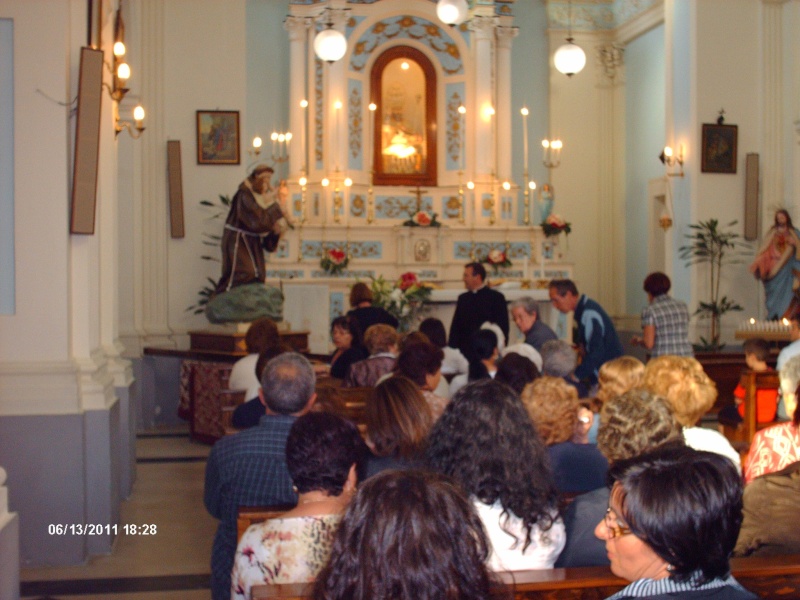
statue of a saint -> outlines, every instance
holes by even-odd
[[[206,314],[210,322],[249,321],[266,316],[279,321],[282,317],[282,295],[279,290],[264,286],[266,274],[264,251],[273,252],[277,249],[280,236],[287,225],[280,202],[281,193],[285,194],[285,185],[281,185],[277,196],[270,183],[274,168],[264,164],[255,167],[251,173],[240,185],[232,200],[221,241],[222,259],[222,275],[216,287],[215,294],[207,305]]]
[[[750,267],[751,273],[764,284],[767,312],[767,319],[772,320],[790,316],[795,310],[797,303],[795,289],[800,277],[800,260],[796,257],[800,246],[800,231],[794,228],[788,212],[782,208],[776,212],[773,225],[765,235],[762,245]]]

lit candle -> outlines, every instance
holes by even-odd
[[[546,139],[544,139],[543,141],[542,139],[543,155],[543,162],[546,163],[548,162],[548,157],[550,145],[550,141]]]
[[[528,163],[528,140],[527,119],[529,112],[528,107],[523,107],[520,112],[521,112],[523,120],[523,143],[524,169],[527,173]]]
[[[343,106],[341,100],[336,100],[334,103],[335,117],[334,115],[335,123],[335,129],[334,152],[334,161],[336,166],[336,170],[339,171],[339,155],[338,150],[339,146],[340,124],[340,110]]]
[[[306,124],[308,101],[304,98],[300,103],[300,107],[303,109],[301,121],[301,132],[300,137],[302,170],[304,175],[308,175],[307,160],[307,122]]]

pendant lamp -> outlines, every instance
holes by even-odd
[[[313,43],[315,53],[319,59],[331,63],[340,60],[346,52],[347,48],[347,41],[343,33],[333,28],[333,25],[330,8],[327,9],[328,20],[326,24],[326,29],[321,30],[316,36]]]
[[[436,10],[438,18],[444,23],[452,27],[462,23],[467,19],[469,9],[467,0],[438,0]]]
[[[554,56],[554,63],[557,70],[569,77],[581,71],[584,67],[586,63],[586,57],[585,53],[581,47],[574,43],[571,31],[571,0],[568,5],[568,36],[565,43],[557,49]]]

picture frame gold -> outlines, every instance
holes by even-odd
[[[196,115],[197,145],[197,163],[203,165],[240,165],[240,148],[239,111],[197,110]]]

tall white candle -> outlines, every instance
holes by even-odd
[[[523,164],[524,168],[524,172],[527,172],[528,166],[528,136],[527,119],[529,112],[528,107],[523,107],[520,112],[521,112],[523,120],[523,150],[524,162]]]

